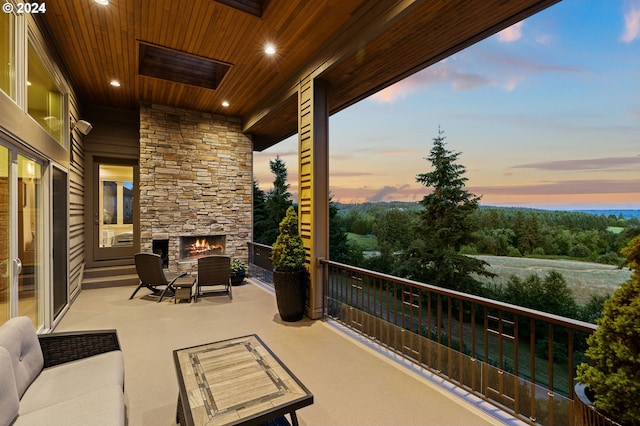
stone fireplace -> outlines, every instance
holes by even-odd
[[[193,271],[194,259],[203,254],[224,254],[247,261],[248,253],[247,242],[252,241],[252,144],[250,139],[241,132],[241,121],[237,118],[153,104],[140,106],[140,230],[142,251],[158,250],[158,241],[162,241],[169,270],[174,272]],[[195,257],[185,257],[188,251],[193,251]],[[203,237],[208,248],[203,248]]]

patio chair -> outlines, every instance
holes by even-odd
[[[140,283],[131,296],[129,300],[133,298],[140,288],[145,287],[152,291],[154,295],[158,295],[161,291],[157,287],[165,286],[164,290],[160,293],[159,303],[168,291],[175,292],[174,283],[177,279],[186,275],[186,272],[177,274],[173,273],[165,273],[162,267],[162,257],[156,254],[146,253],[139,253],[134,255],[136,270],[140,280]]]
[[[221,287],[214,292],[227,293],[230,299],[232,299],[232,288],[230,276],[231,274],[231,257],[223,255],[213,255],[203,257],[198,259],[198,271],[196,281],[195,301],[199,296],[203,295],[202,290],[202,286],[212,286]]]

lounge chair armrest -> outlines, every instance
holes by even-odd
[[[116,330],[97,330],[95,331],[63,332],[40,335],[38,336],[44,359],[44,368],[88,357],[115,350],[120,350],[120,347]]]

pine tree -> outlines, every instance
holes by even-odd
[[[265,228],[262,237],[262,243],[270,245],[274,243],[279,233],[279,224],[286,214],[287,209],[293,204],[290,199],[291,195],[288,191],[290,185],[285,182],[288,174],[285,163],[278,155],[275,160],[269,162],[271,171],[275,176],[272,188],[267,195],[265,206],[267,217],[265,221]]]
[[[433,190],[420,203],[424,208],[419,214],[419,222],[415,233],[418,237],[404,254],[396,273],[420,281],[448,288],[478,294],[482,286],[471,274],[493,276],[485,269],[488,263],[459,253],[461,247],[473,241],[472,233],[478,228],[473,218],[474,211],[478,209],[480,198],[464,189],[467,179],[464,175],[466,171],[465,167],[457,163],[460,153],[446,149],[444,133],[439,127],[437,137],[433,139],[433,146],[427,159],[432,165],[432,171],[417,175],[416,181]]]
[[[339,210],[332,198],[330,196],[329,201],[329,256],[330,260],[343,263],[348,262],[349,256],[349,249],[346,231],[343,221],[338,214]]]
[[[253,241],[260,243],[264,243],[264,235],[267,217],[266,204],[266,194],[259,186],[257,181],[253,180]]]

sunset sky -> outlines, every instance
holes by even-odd
[[[448,149],[461,153],[458,162],[466,167],[467,189],[482,198],[481,205],[523,206],[556,209],[606,208],[640,208],[640,0],[564,0],[558,4],[483,41],[335,115],[330,118],[330,189],[334,200],[346,203],[370,201],[419,201],[429,191],[415,181],[416,174],[430,171],[432,165],[425,159],[441,126]],[[254,177],[266,192],[274,182],[268,162],[279,155],[287,165],[292,193],[297,194],[297,135],[265,151],[254,153]]]

